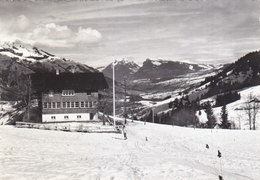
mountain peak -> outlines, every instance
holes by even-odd
[[[10,47],[20,47],[25,48],[25,45],[27,47],[31,47],[33,46],[27,43],[24,43],[21,41],[17,39],[18,40],[12,41],[6,41],[1,43],[3,44],[0,44],[7,48]]]
[[[121,60],[115,60],[114,63],[115,67],[117,65],[127,65],[138,66],[135,62],[127,59],[123,59]],[[113,63],[109,64],[112,65],[112,64]]]
[[[35,61],[47,59],[52,60],[60,58],[58,57],[57,57],[38,48],[30,44],[26,43],[23,42],[19,40],[16,40],[12,42],[8,41],[9,42],[2,42],[0,45],[0,54],[8,56],[13,58],[17,58],[21,60],[25,60],[24,59],[34,62]]]
[[[0,61],[1,67],[0,65],[0,70],[6,70],[8,67],[8,72],[19,71],[23,72],[26,71],[26,73],[30,72],[54,72],[58,69],[61,72],[96,72],[97,70],[84,64],[83,64],[62,58],[58,57],[36,47],[29,44],[24,43],[18,40],[12,42],[5,42],[0,44]]]
[[[133,74],[137,72],[139,70],[140,66],[134,62],[130,60],[123,59],[121,60],[116,60],[114,63],[115,66],[116,80],[121,81],[125,78],[127,77],[128,78]],[[113,63],[110,63],[108,66],[101,70],[107,77],[112,77],[112,69]]]

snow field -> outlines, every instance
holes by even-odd
[[[260,159],[259,155],[260,149],[260,131],[203,129],[183,128],[175,126],[160,125],[156,124],[136,122],[126,126],[128,140],[123,140],[123,134],[90,133],[92,134],[84,133],[53,131],[19,128],[15,128],[11,126],[0,126],[0,179],[6,180],[9,179],[43,180],[50,179],[67,180],[90,179],[139,180],[175,179],[180,180],[191,179],[206,180],[217,179],[220,172],[220,161],[217,155],[217,149],[222,152],[221,162],[223,171],[222,176],[226,179],[236,180],[245,179],[260,179]],[[209,145],[209,149],[204,148],[207,143]]]
[[[234,122],[239,129],[239,127],[242,129],[249,129],[248,119],[248,115],[246,114],[245,110],[236,110],[241,108],[246,105],[245,104],[250,94],[254,95],[255,96],[259,99],[260,99],[260,85],[252,87],[249,88],[246,88],[240,91],[239,92],[241,96],[241,99],[227,105],[228,119],[229,120]],[[221,107],[216,107],[218,108],[213,108],[214,114],[219,124],[221,121]],[[199,116],[197,111],[197,115],[200,121],[201,122],[205,122],[207,121],[207,117],[205,111],[201,109],[201,113],[203,113]],[[260,121],[259,122],[260,117],[260,113],[257,114],[256,129],[259,129]],[[201,102],[211,101],[214,101],[214,98],[210,97],[211,98],[205,99]]]

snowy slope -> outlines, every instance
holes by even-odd
[[[234,93],[239,92],[242,96],[241,100],[231,103],[231,101],[228,102],[227,109],[229,116],[229,120],[235,123],[238,128],[244,128],[248,129],[248,125],[246,121],[248,118],[245,112],[241,110],[236,110],[242,107],[246,99],[251,91],[253,95],[256,95],[258,99],[260,98],[259,94],[260,74],[260,51],[251,52],[240,58],[236,62],[229,64],[222,66],[224,67],[219,66],[219,68],[216,73],[208,71],[208,73],[202,74],[191,73],[181,77],[175,78],[168,80],[156,83],[162,87],[163,87],[164,92],[158,92],[156,97],[163,97],[163,94],[170,97],[167,97],[167,99],[160,102],[156,102],[153,106],[155,109],[155,114],[161,111],[166,112],[169,108],[168,103],[172,101],[176,98],[181,99],[182,97],[178,95],[185,90],[184,95],[188,97],[189,101],[199,100],[201,105],[203,102],[210,101],[215,102],[216,96],[220,97],[229,92],[233,92]],[[171,84],[175,84],[179,88],[172,88],[171,94],[166,91],[166,87]],[[220,122],[220,106],[219,108],[215,108],[215,113],[216,117]],[[147,93],[142,95],[141,93],[142,97],[146,97],[152,99],[155,93]],[[199,118],[201,122],[205,122],[207,120],[204,111]],[[150,106],[149,101],[143,101],[141,102],[143,105]],[[259,127],[259,121],[257,125]],[[185,89],[184,87],[188,87]]]
[[[70,60],[53,55],[47,52],[29,44],[26,44],[18,40],[12,42],[4,42],[0,44],[0,69],[3,71],[8,68],[12,70],[13,66],[22,66],[35,72],[51,72],[55,72],[57,68],[62,72],[98,72],[95,69],[86,65]],[[22,68],[20,67],[14,68],[18,71]],[[20,70],[23,71],[25,70]]]
[[[146,99],[160,98],[171,97],[164,100],[154,102],[150,100],[143,100],[138,102],[142,104],[142,105],[149,108],[153,107],[155,113],[167,112],[168,111],[172,109],[170,108],[169,107],[169,103],[175,100],[175,98],[179,98],[179,99],[183,96],[178,94],[181,92],[184,92],[184,90],[189,88],[198,86],[199,84],[201,82],[207,77],[214,75],[224,66],[220,65],[217,66],[211,66],[207,67],[210,69],[205,69],[197,72],[191,73],[168,80],[156,82],[157,83],[153,83],[148,80],[137,80],[133,83],[138,84],[144,84],[146,83],[154,86],[155,90],[157,86],[161,88],[161,91],[145,93],[139,95]],[[196,92],[195,90],[190,92],[192,95],[196,95],[196,93],[200,93],[203,91],[200,89],[200,91]],[[199,86],[200,87],[195,89],[197,89],[202,88],[202,86]],[[175,88],[173,87],[176,86]]]
[[[15,108],[13,108],[13,105],[16,103],[12,102],[4,101],[0,101],[0,125],[2,125],[7,124],[10,119],[11,112],[15,111]],[[8,113],[9,111],[10,113],[10,114]],[[6,114],[5,116],[3,115]]]
[[[47,59],[51,60],[60,59],[60,58],[44,51],[33,46],[28,44],[25,44],[18,40],[17,40],[13,42],[4,42],[0,44],[0,54],[15,58],[17,58],[21,60],[25,60],[24,59],[34,62],[38,60],[44,59],[47,60]]]
[[[146,125],[139,123],[135,123],[127,126],[128,140],[123,140],[122,134],[91,134],[73,133],[32,129],[21,129],[8,126],[0,126],[0,179],[39,180],[46,180],[50,179],[61,180],[111,179],[116,180],[156,180],[161,179],[168,180],[217,180],[220,173],[224,179],[233,180],[255,180],[260,179],[260,142],[259,144],[260,131],[233,130],[214,130],[185,128],[147,123]],[[217,156],[217,149],[222,152],[221,162]],[[207,143],[209,145],[209,149],[204,148]],[[144,140],[147,136],[148,141]],[[222,168],[221,174],[220,163]]]
[[[244,106],[250,94],[254,95],[258,99],[260,99],[260,85],[252,87],[243,89],[237,92],[239,92],[241,96],[241,99],[227,105],[228,119],[228,120],[232,121],[236,124],[238,128],[245,129],[249,129],[248,120],[247,122],[248,117],[245,111],[243,110],[237,110]],[[216,107],[218,108],[213,108],[214,114],[219,122],[221,121],[220,116],[221,118],[221,107]],[[205,122],[207,121],[205,111],[204,113],[203,111],[201,116],[198,115],[199,118],[201,122]],[[204,99],[203,101],[215,101],[215,99],[211,97],[211,98]],[[260,121],[257,121],[256,124],[256,128],[259,129],[260,127]],[[256,119],[258,119],[260,118],[260,114],[259,112]]]
[[[22,88],[25,84],[24,85],[26,75],[32,73],[41,73],[56,72],[58,69],[60,73],[77,73],[94,72],[98,72],[97,70],[91,67],[84,64],[63,58],[60,58],[45,51],[32,46],[27,44],[23,44],[23,43],[19,41],[13,42],[6,42],[0,45],[0,84],[1,82],[0,92],[1,100],[17,100],[14,92],[26,90]],[[4,90],[6,92],[2,95]]]

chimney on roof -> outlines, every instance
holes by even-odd
[[[56,69],[56,75],[59,75],[59,69]]]

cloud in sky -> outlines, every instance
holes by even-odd
[[[15,27],[17,27],[19,31],[23,31],[27,29],[28,28],[30,23],[28,18],[24,15],[19,15],[21,16],[18,16],[16,21],[15,24],[12,24],[17,26]]]
[[[183,1],[179,0],[165,1],[133,0],[135,1],[126,0],[122,1],[76,1],[50,2],[46,3],[42,1],[33,3],[25,2],[21,3],[17,2],[0,4],[0,40],[13,40],[17,39],[38,45],[54,54],[67,57],[91,65],[103,63],[107,64],[112,61],[112,57],[120,58],[131,57],[137,61],[142,61],[149,57],[152,58],[160,57],[175,60],[186,60],[200,62],[227,62],[234,61],[241,56],[251,51],[259,49],[260,45],[259,18],[259,1],[253,0],[249,1],[239,0],[235,1],[231,0],[205,1]]]
[[[39,24],[34,25],[24,14],[18,16],[13,20],[12,20],[8,26],[2,25],[1,29],[3,29],[3,33],[1,37],[2,40],[12,40],[19,39],[25,42],[33,44],[39,44],[50,47],[74,47],[78,44],[95,43],[100,41],[102,37],[101,33],[98,31],[89,27],[87,28],[80,27],[76,30],[73,30],[66,25],[60,25],[55,23]]]
[[[90,43],[94,42],[98,42],[102,37],[101,33],[100,32],[96,30],[91,28],[87,28],[85,29],[81,27],[80,28],[79,26],[78,31],[76,34],[76,42],[83,43],[88,42]]]

